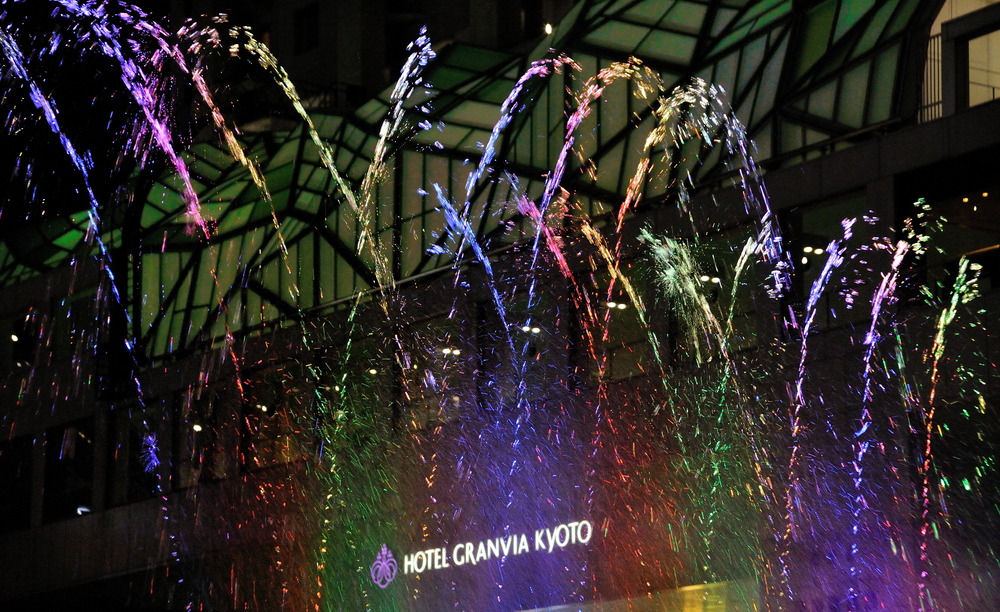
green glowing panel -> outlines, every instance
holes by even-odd
[[[713,48],[713,53],[718,53],[729,49],[745,39],[747,35],[751,32],[752,24],[746,24],[732,31],[719,41]]]
[[[840,2],[837,24],[834,36],[838,39],[846,33],[851,28],[856,25],[861,18],[867,13],[874,8],[876,4],[875,0],[853,0],[855,1]]]
[[[830,120],[834,120],[835,104],[837,100],[837,82],[831,82],[810,94],[808,98],[807,108],[809,113]]]
[[[743,48],[740,69],[740,78],[736,88],[737,91],[741,91],[747,87],[749,79],[753,78],[756,70],[764,64],[765,56],[765,46],[767,42],[766,37],[758,37],[751,41]]]
[[[831,36],[836,7],[836,3],[828,1],[811,10],[807,15],[804,26],[803,45],[798,59],[797,74],[801,76],[811,69],[827,50]]]
[[[884,31],[889,20],[898,5],[898,2],[883,2],[877,12],[867,26],[865,33],[859,41],[857,47],[859,53],[863,53],[873,49],[883,36]]]
[[[873,89],[869,110],[868,123],[876,123],[889,120],[891,112],[891,104],[895,79],[891,77],[896,72],[898,57],[899,47],[895,46],[880,54],[874,64],[874,73],[872,81]]]
[[[600,27],[586,36],[586,41],[609,49],[628,53],[632,53],[646,36],[650,30],[637,25],[620,22],[614,22]]]
[[[863,125],[865,105],[869,74],[869,64],[863,64],[847,73],[843,79],[838,116],[838,120],[848,126],[859,127]]]
[[[738,11],[727,8],[719,8],[712,25],[711,34],[714,38],[720,36],[725,29],[731,24],[738,14]]]
[[[894,16],[890,25],[881,37],[886,38],[894,36],[900,33],[907,25],[918,5],[916,0],[903,0],[898,3],[899,8]]]
[[[629,8],[622,14],[622,18],[626,19],[633,22],[640,22],[649,26],[655,26],[661,21],[668,11],[667,7],[660,3],[649,2],[645,2]]]
[[[659,60],[678,63],[686,63],[691,59],[696,43],[696,38],[678,33],[659,31],[651,31],[637,48],[635,52],[639,57],[648,57]]]
[[[682,2],[676,2],[670,10],[664,25],[668,25],[673,29],[693,34],[697,34],[700,30],[708,8],[706,5],[690,2]]]

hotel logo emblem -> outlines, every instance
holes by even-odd
[[[371,567],[370,574],[374,583],[384,590],[394,579],[398,572],[398,564],[391,552],[384,543],[381,550]]]

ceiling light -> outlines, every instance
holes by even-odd
[[[374,375],[378,373],[378,370],[374,368],[370,369],[368,371],[369,374]]]
[[[192,426],[193,431],[197,432],[201,432],[203,429],[201,425],[196,423]]]
[[[18,342],[19,339],[17,335],[15,334],[11,334],[11,340],[14,342]]]
[[[616,308],[618,304],[614,301],[608,301],[607,303],[607,307],[610,308]]]
[[[530,330],[532,334],[537,334],[541,332],[540,328],[536,327],[532,327]]]
[[[546,23],[544,26],[544,31],[546,35],[551,35],[554,31],[553,27],[551,23]]]
[[[618,303],[617,306],[618,309],[625,309],[627,306],[627,304],[623,303]]]

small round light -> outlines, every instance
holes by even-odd
[[[442,353],[446,355],[452,354],[452,350],[453,349],[445,347],[447,348],[442,349]]]
[[[617,306],[618,309],[624,309],[628,306],[624,303],[618,303]]]
[[[457,356],[461,354],[461,351],[458,349],[452,349],[452,354],[456,356]]]
[[[532,327],[531,330],[530,330],[532,334],[539,334],[541,330],[537,327]]]
[[[985,198],[989,196],[989,193],[987,192],[983,192],[981,196]]]
[[[199,424],[195,423],[192,427],[193,431],[197,432],[201,432],[204,428]]]
[[[521,330],[525,332],[529,332],[531,331],[531,327],[527,325],[525,325],[521,327]]]
[[[721,278],[719,277],[713,277],[712,276],[711,281],[713,284],[720,284],[721,282]]]
[[[15,334],[11,334],[11,340],[14,342],[18,342],[19,340],[18,336]]]
[[[699,278],[700,281],[704,282],[708,282],[710,279],[711,278],[707,275],[701,275]]]
[[[368,371],[369,374],[374,375],[378,373],[378,370],[374,368],[370,369]]]
[[[615,308],[617,307],[617,303],[614,301],[608,301],[607,303],[607,307],[610,308]]]
[[[963,197],[962,200],[963,203],[967,203],[969,202],[969,198],[967,197]]]
[[[811,254],[813,251],[813,247],[809,246],[805,246],[803,249],[803,252],[807,254]]]
[[[546,35],[551,35],[554,31],[553,27],[551,23],[546,23],[544,26],[544,31]]]
[[[801,263],[804,265],[808,264],[809,261],[807,257],[802,257],[801,259]]]

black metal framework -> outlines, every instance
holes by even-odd
[[[220,145],[202,142],[186,153],[212,235],[208,241],[191,225],[177,177],[161,178],[144,202],[130,267],[131,335],[144,356],[153,359],[270,327],[378,288],[376,260],[383,259],[394,283],[447,268],[455,263],[454,249],[461,241],[441,210],[437,189],[460,211],[468,200],[468,221],[482,249],[502,248],[512,226],[522,222],[517,200],[538,198],[565,142],[566,119],[589,78],[610,65],[636,57],[656,72],[668,90],[698,77],[724,87],[733,111],[756,144],[757,161],[779,165],[849,146],[854,138],[915,116],[923,61],[911,58],[914,49],[926,49],[927,30],[937,8],[915,0],[871,1],[595,0],[580,3],[525,57],[455,44],[433,61],[426,78],[428,90],[409,103],[413,123],[427,121],[431,127],[398,142],[384,178],[371,195],[373,248],[358,249],[363,219],[346,204],[309,134],[301,127],[246,135],[242,142],[249,158],[258,160],[267,179],[269,200],[250,179],[250,173]],[[654,119],[649,102],[635,98],[635,84],[620,80],[608,86],[580,127],[562,186],[572,192],[576,209],[591,217],[606,215],[621,202]],[[379,127],[389,108],[388,91],[346,116],[315,116],[318,134],[332,146],[337,169],[358,187],[374,156]],[[521,95],[516,114],[499,141],[492,169],[465,196],[465,182],[480,160],[505,98],[532,60],[555,56],[552,48],[571,57],[579,68],[531,80]],[[86,227],[82,215],[46,241],[64,247],[46,255],[45,266],[64,262]],[[711,181],[728,171],[719,152],[711,152],[692,169],[696,182]],[[0,273],[7,284],[30,275],[19,256],[0,248]],[[668,196],[668,181],[645,185],[643,203],[661,202]],[[105,231],[109,245],[121,244],[121,233]]]

